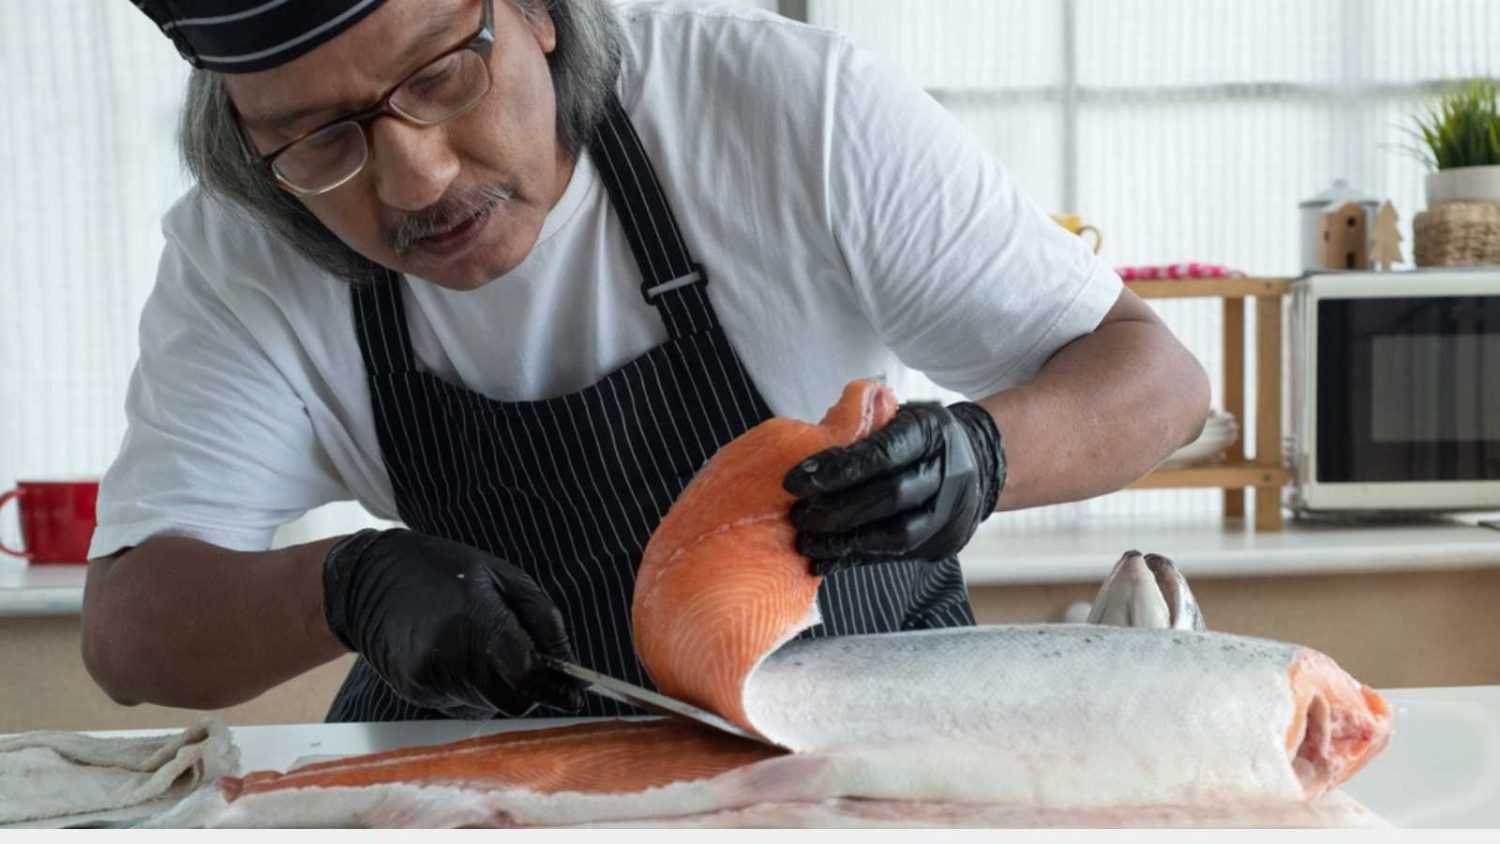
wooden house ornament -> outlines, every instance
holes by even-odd
[[[1346,270],[1370,269],[1370,261],[1367,230],[1367,217],[1365,209],[1355,202],[1348,202],[1322,215],[1319,233],[1319,265],[1325,269]]]

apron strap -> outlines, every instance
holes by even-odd
[[[596,130],[590,148],[613,206],[619,217],[642,276],[642,293],[647,302],[658,309],[671,336],[680,337],[719,324],[705,293],[707,274],[702,266],[694,262],[652,164],[621,102],[611,93],[606,106],[606,118]]]
[[[404,307],[402,275],[387,269],[368,280],[351,285],[352,301],[362,356],[367,374],[411,372],[417,369]]]

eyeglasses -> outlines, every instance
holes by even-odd
[[[289,191],[305,197],[326,193],[344,184],[361,172],[368,159],[368,142],[365,126],[378,117],[391,115],[419,126],[432,126],[457,117],[474,107],[490,90],[491,78],[488,59],[494,42],[492,23],[492,0],[484,0],[480,29],[466,43],[439,56],[401,81],[370,108],[335,119],[258,158],[260,164]],[[256,154],[241,130],[248,150]]]

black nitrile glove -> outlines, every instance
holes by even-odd
[[[347,647],[360,654],[400,697],[418,706],[438,710],[452,717],[487,718],[497,714],[519,715],[536,701],[574,711],[582,707],[581,691],[576,684],[542,665],[538,653],[576,662],[562,616],[551,600],[528,575],[505,561],[465,545],[400,529],[381,532],[366,530],[346,538],[329,551],[323,566],[324,614],[330,628]]]
[[[799,552],[813,560],[813,574],[822,575],[857,564],[914,559],[936,561],[954,555],[969,541],[980,522],[993,511],[1006,478],[1006,465],[1001,436],[990,413],[975,403],[961,402],[946,408],[936,403],[911,403],[903,405],[888,425],[855,444],[826,450],[806,459],[784,477],[784,489],[801,499],[791,508]]]

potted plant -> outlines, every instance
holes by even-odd
[[[1494,83],[1486,81],[1474,81],[1443,96],[1436,106],[1417,118],[1417,129],[1422,145],[1419,154],[1434,171],[1426,176],[1426,196],[1429,209],[1447,201],[1500,202],[1500,96]]]

